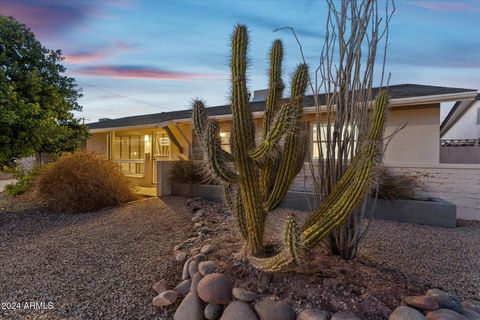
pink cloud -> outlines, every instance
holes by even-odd
[[[30,27],[35,32],[47,36],[60,32],[72,26],[80,24],[95,8],[91,2],[67,1],[48,1],[42,2],[30,0],[18,1],[5,0],[0,3],[0,11],[3,16],[11,16]]]
[[[438,11],[479,11],[480,9],[474,5],[468,3],[457,1],[416,1],[412,2],[409,2],[413,5],[421,8]]]
[[[138,47],[134,45],[121,41],[115,42],[115,44],[101,48],[99,51],[85,51],[66,53],[64,54],[65,62],[72,64],[79,64],[100,61],[110,57],[122,54],[128,52],[139,51]]]
[[[190,73],[178,71],[170,71],[156,68],[141,66],[94,66],[78,69],[75,72],[82,75],[109,77],[120,79],[131,79],[158,80],[191,80],[195,79],[216,77],[217,75],[194,73]]]
[[[88,52],[84,53],[74,53],[63,56],[65,57],[65,62],[72,64],[79,64],[84,63],[93,62],[104,59],[107,56],[103,53]]]

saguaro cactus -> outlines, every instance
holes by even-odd
[[[263,141],[256,146],[255,139],[255,129],[252,115],[249,108],[246,76],[247,62],[248,32],[246,26],[238,25],[233,32],[231,43],[231,104],[232,114],[231,145],[232,155],[221,149],[218,124],[215,120],[207,118],[205,106],[202,101],[196,100],[193,104],[193,121],[196,132],[205,150],[206,159],[211,173],[224,182],[226,202],[236,218],[242,235],[246,241],[248,257],[255,267],[268,271],[275,271],[294,261],[299,261],[301,253],[299,248],[314,245],[346,219],[366,195],[381,148],[379,144],[383,135],[385,112],[388,106],[388,97],[384,92],[378,96],[369,137],[360,155],[353,160],[350,168],[331,194],[300,229],[293,218],[286,219],[284,240],[284,249],[273,257],[263,257],[263,237],[266,215],[278,206],[284,197],[293,180],[303,166],[307,143],[307,137],[300,126],[303,111],[302,104],[308,81],[308,66],[299,63],[292,77],[289,101],[282,102],[282,95],[284,87],[281,77],[282,70],[283,48],[280,40],[275,40],[270,51],[269,88],[263,125]]]

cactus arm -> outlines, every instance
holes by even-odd
[[[308,81],[308,67],[304,64],[299,64],[292,79],[291,95],[289,103],[294,114],[293,128],[286,138],[283,155],[279,168],[275,174],[275,180],[272,191],[264,205],[265,210],[273,210],[283,199],[291,183],[300,170],[299,162],[304,160],[305,153],[304,138],[301,137],[300,122],[303,111],[302,106],[303,97],[305,93]]]
[[[260,175],[260,183],[262,194],[262,201],[264,202],[268,200],[274,184],[275,175],[282,161],[283,153],[281,148],[277,143],[272,150],[270,157],[265,159],[261,164],[263,165]]]
[[[272,157],[272,153],[280,139],[284,136],[293,121],[293,116],[289,105],[284,105],[275,116],[268,131],[267,132],[264,141],[253,150],[251,151],[250,155],[253,159],[261,162],[267,158]]]
[[[246,26],[238,25],[235,29],[232,36],[231,75],[231,95],[232,117],[233,122],[231,139],[232,151],[236,161],[236,168],[238,171],[241,198],[243,202],[246,223],[248,232],[247,245],[248,249],[252,254],[257,255],[262,251],[263,244],[264,220],[265,215],[263,211],[259,186],[258,172],[254,161],[250,156],[249,151],[255,148],[255,129],[252,115],[249,110],[248,94],[246,83],[248,33]]]
[[[243,210],[242,201],[237,189],[234,185],[230,184],[225,184],[224,189],[225,200],[236,220],[242,236],[246,240],[248,237],[248,232],[246,223],[245,219],[245,215]]]
[[[268,93],[266,100],[265,111],[263,122],[264,136],[266,138],[271,124],[278,109],[280,100],[283,94],[284,86],[282,79],[282,71],[283,49],[282,41],[278,39],[274,41],[270,50],[269,84],[269,88]]]
[[[387,109],[388,111],[389,101],[388,95],[384,90],[378,94],[375,104],[374,113],[372,120],[372,125],[367,136],[367,139],[364,144],[364,148],[371,148],[374,143],[378,144],[381,143],[380,137],[383,136],[383,127],[385,122],[385,118],[381,118],[382,114],[385,117],[381,112],[386,112]],[[336,185],[329,196],[324,200],[319,208],[308,218],[303,227],[303,229],[307,229],[320,219],[324,212],[321,208],[322,206],[331,207],[343,194],[347,192],[347,188],[350,186],[351,182],[355,177],[357,171],[348,169]],[[366,160],[358,154],[352,161],[349,167],[352,168],[357,168],[363,164],[359,163]]]
[[[195,131],[203,148],[206,149],[207,144],[205,140],[206,140],[205,135],[205,130],[208,120],[206,109],[203,100],[195,99],[192,104],[192,118]],[[234,160],[232,155],[221,148],[218,152],[220,157],[224,159],[228,162],[233,162]]]
[[[226,182],[233,182],[238,180],[238,175],[234,172],[229,169],[227,163],[228,162],[222,152],[221,145],[219,138],[219,128],[217,122],[213,120],[208,120],[205,126],[203,138],[205,143],[206,158],[211,173],[220,179]]]
[[[205,130],[205,126],[208,120],[205,105],[203,101],[198,99],[195,99],[192,104],[192,119],[194,127],[195,130],[203,146],[204,143],[203,138]]]

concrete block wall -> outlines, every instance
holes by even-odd
[[[416,165],[407,165],[385,164],[385,166],[390,168],[395,172],[410,174],[417,176],[420,183],[417,192],[420,197],[437,197],[442,198],[456,205],[458,218],[473,220],[480,220],[480,165],[452,164]],[[309,166],[305,165],[303,170],[298,174],[294,181],[290,190],[299,192],[313,190],[313,182]]]
[[[442,164],[437,165],[419,165],[406,167],[401,165],[388,165],[393,171],[416,175],[420,182],[417,192],[418,195],[429,197],[440,197],[456,205],[458,218],[473,220],[480,220],[480,165],[450,164],[452,165]]]

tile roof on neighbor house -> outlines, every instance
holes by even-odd
[[[443,129],[447,124],[451,118],[455,113],[459,107],[462,101],[457,101],[452,108],[451,108],[449,112],[442,122],[440,128]],[[475,99],[476,101],[480,101],[480,94],[477,94],[476,98]]]
[[[154,125],[174,120],[187,119],[191,117],[191,110],[180,110],[178,111],[166,112],[113,119],[107,119],[97,122],[87,124],[89,129],[101,129],[139,126]],[[392,85],[388,87],[389,94],[391,99],[396,99],[422,97],[471,92],[476,92],[476,89],[469,89],[446,87],[433,86],[413,84],[402,84],[398,85]],[[230,105],[207,107],[207,114],[210,116],[218,116],[231,114],[231,110]],[[250,111],[255,112],[264,111],[265,105],[265,101],[250,102]],[[314,99],[312,95],[304,97],[303,106],[308,107],[314,106]],[[320,105],[325,105],[326,94],[319,95]],[[372,88],[374,97],[378,92],[380,88]]]

